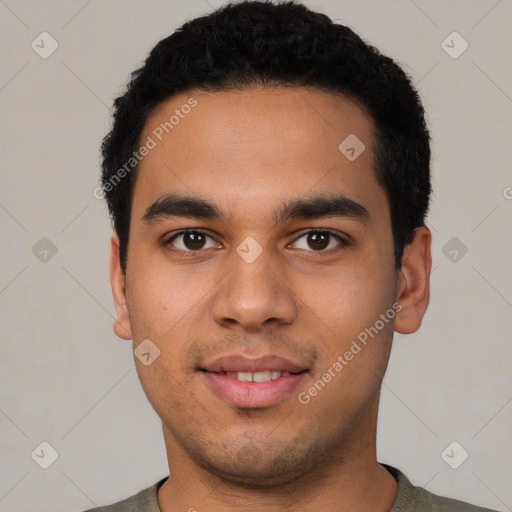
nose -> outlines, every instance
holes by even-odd
[[[297,303],[294,299],[293,291],[288,284],[283,267],[267,250],[263,250],[260,256],[252,262],[245,261],[238,253],[232,252],[227,263],[231,269],[220,283],[211,303],[211,315],[215,322],[220,326],[232,328],[237,325],[245,331],[250,332],[256,332],[273,327],[291,324],[297,315]]]

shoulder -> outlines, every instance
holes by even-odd
[[[157,492],[160,486],[166,481],[168,477],[166,477],[148,488],[142,490],[136,494],[119,502],[93,509],[89,509],[83,512],[161,512],[158,506],[157,496]]]
[[[437,495],[428,491],[422,487],[414,486],[402,472],[391,466],[382,464],[395,478],[399,485],[399,492],[394,505],[390,512],[469,512],[498,512],[485,508],[481,507],[458,500]]]

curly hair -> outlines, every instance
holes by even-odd
[[[374,149],[375,173],[386,194],[390,209],[396,268],[400,268],[404,247],[412,241],[415,228],[425,224],[431,190],[430,177],[430,138],[421,101],[409,78],[396,62],[365,42],[348,27],[333,22],[330,18],[291,1],[280,3],[251,0],[228,4],[210,14],[190,20],[154,47],[142,67],[133,72],[125,93],[114,101],[112,129],[102,141],[102,190],[107,202],[113,226],[120,239],[120,258],[122,270],[126,273],[131,207],[137,168],[113,185],[112,179],[139,148],[141,134],[149,115],[162,102],[179,93],[194,89],[209,91],[226,91],[255,84],[273,86],[311,87],[319,90],[339,92],[358,102],[372,118],[376,129]]]

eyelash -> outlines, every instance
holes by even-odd
[[[299,240],[303,237],[311,233],[320,234],[326,234],[338,240],[339,244],[337,247],[326,250],[309,250],[306,252],[319,253],[327,253],[345,248],[349,245],[349,241],[345,239],[340,235],[335,232],[329,230],[318,228],[320,229],[311,229],[299,234],[295,241]],[[185,250],[174,248],[169,248],[174,240],[180,236],[191,233],[200,234],[213,239],[213,237],[200,229],[190,228],[191,229],[184,230],[174,234],[163,242],[163,245],[167,250],[184,254],[188,257],[202,252],[205,250],[201,249],[195,251],[191,250]]]

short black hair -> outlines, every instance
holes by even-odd
[[[104,139],[102,146],[102,192],[106,199],[114,228],[120,239],[120,258],[122,270],[126,274],[131,207],[137,167],[132,155],[139,150],[141,134],[149,115],[162,102],[179,93],[194,89],[209,91],[225,91],[252,85],[307,87],[341,93],[356,101],[369,113],[375,125],[374,165],[378,181],[386,193],[390,208],[396,269],[400,268],[404,247],[413,240],[414,229],[425,225],[431,191],[430,176],[430,138],[421,101],[409,78],[397,63],[364,41],[348,27],[335,23],[328,17],[293,1],[278,3],[267,1],[244,1],[228,4],[209,14],[189,21],[154,47],[142,67],[133,72],[125,93],[114,101],[112,129]],[[132,172],[127,172],[126,162],[134,162]]]

